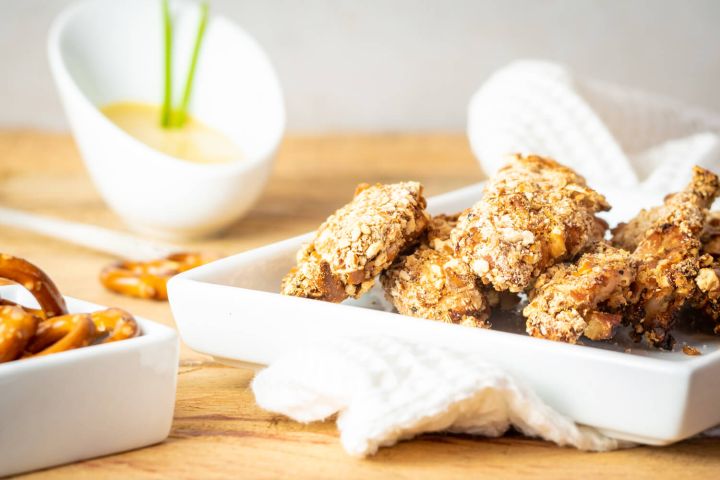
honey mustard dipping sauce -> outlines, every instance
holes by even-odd
[[[205,164],[227,163],[241,160],[243,156],[238,146],[226,135],[208,126],[188,115],[184,125],[180,128],[163,128],[160,123],[161,113],[161,106],[139,102],[123,101],[109,104],[101,108],[103,114],[124,131],[150,147],[173,157],[188,161]]]

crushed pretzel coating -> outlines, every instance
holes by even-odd
[[[646,231],[650,229],[655,221],[662,216],[665,211],[664,205],[655,207],[648,209],[642,209],[631,221],[619,223],[615,228],[611,229],[612,237],[611,241],[613,245],[631,252],[637,248],[639,242],[643,237]]]
[[[327,301],[337,303],[343,301],[347,296],[344,286],[340,279],[331,272],[329,264],[323,261],[314,248],[312,244],[305,245],[297,254],[297,264],[282,280],[281,290],[283,294]]]
[[[674,325],[678,315],[687,302],[695,296],[698,288],[696,279],[709,258],[702,255],[700,238],[707,209],[720,191],[720,183],[716,175],[702,168],[694,167],[692,181],[683,191],[667,197],[660,215],[643,235],[632,255],[638,266],[637,275],[632,287],[633,295],[629,306],[626,310],[626,319],[630,322],[637,337],[643,336],[650,344],[667,349],[672,348],[674,340],[668,332]],[[707,280],[701,277],[701,283]]]
[[[688,345],[683,345],[682,350],[685,355],[692,356],[698,356],[702,354],[700,350],[692,346]]]
[[[632,220],[618,224],[612,231],[612,244],[631,252],[635,250],[647,231],[651,229],[654,223],[670,214],[669,209],[678,202],[682,202],[683,198],[673,201],[672,197],[677,194],[672,193],[666,196],[663,204],[647,209],[642,209]],[[710,212],[707,216],[700,239],[702,241],[705,252],[715,255],[720,254],[720,212]],[[708,208],[712,203],[716,195],[712,180],[707,178],[695,182],[696,187],[695,194],[700,200],[701,204]],[[695,175],[699,175],[695,169]]]
[[[665,197],[663,204],[649,209],[642,209],[634,218],[627,222],[620,223],[611,230],[613,245],[631,251],[635,250],[647,231],[651,229],[654,223],[670,214],[669,210],[678,202],[685,201],[681,198],[673,202],[672,197],[677,194],[670,194]],[[702,243],[707,246],[706,253],[713,253],[707,250],[713,250],[720,255],[720,212],[711,212],[706,220],[701,237]],[[714,185],[712,179],[706,175],[714,175],[706,170],[707,174],[699,174],[697,166],[693,174],[699,177],[695,181],[695,194],[700,200],[700,204],[708,208],[716,196]]]
[[[697,288],[689,303],[688,312],[694,317],[699,315],[701,320],[708,320],[714,323],[714,332],[720,335],[720,211],[707,212],[703,229],[700,236],[702,256],[700,258],[700,269],[695,279]]]
[[[526,328],[528,335],[575,344],[582,335],[593,340],[606,340],[611,338],[622,320],[622,315],[616,312],[626,305],[630,293],[630,286],[635,274],[635,268],[627,251],[615,248],[601,241],[592,247],[575,262],[558,264],[550,268],[538,278],[529,295],[530,303],[523,309],[523,314],[527,319]]]
[[[707,213],[700,239],[702,244],[702,252],[712,256],[720,259],[720,211],[711,211]]]
[[[399,257],[389,270],[380,275],[387,298],[401,314],[475,327],[489,328],[490,305],[477,283],[475,277],[468,266],[455,258],[453,249],[449,241],[450,230],[456,225],[458,215],[450,216],[440,215],[432,218],[426,237],[418,248],[411,254]]]
[[[304,247],[298,255],[297,264],[282,281],[281,290],[282,294],[339,302],[348,297],[358,298],[372,287],[377,276],[391,265],[400,253],[418,241],[428,224],[428,216],[425,210],[426,202],[422,194],[422,185],[416,182],[405,182],[389,185],[375,185],[361,184],[356,190],[355,197],[350,203],[339,209],[320,226],[312,243]]]
[[[460,217],[457,228],[453,230],[451,238],[459,256],[485,284],[491,285],[497,290],[524,291],[548,267],[574,257],[588,245],[602,239],[607,225],[594,214],[611,208],[603,196],[587,186],[584,178],[553,160],[535,156],[516,156],[486,185],[482,199]]]

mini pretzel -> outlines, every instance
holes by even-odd
[[[64,300],[54,282],[41,270],[34,265],[27,261],[7,254],[0,254],[0,278],[8,279],[25,287],[35,297],[46,317],[52,317],[67,314],[67,308]]]
[[[115,263],[103,269],[100,275],[100,281],[109,290],[123,295],[146,299],[167,300],[167,282],[173,276],[209,262],[216,258],[197,253],[176,253],[164,258],[147,262],[123,261]]]
[[[117,308],[111,308],[89,314],[68,314],[64,300],[52,280],[43,271],[26,261],[0,252],[0,279],[7,279],[20,284],[30,291],[40,305],[40,309],[26,307],[9,300],[0,298],[0,363],[15,360],[21,357],[41,356],[87,346],[94,343],[107,343],[134,337],[140,333],[136,320],[127,312]],[[165,267],[167,262],[186,262],[180,268],[188,269],[201,261],[199,255],[175,255],[160,262],[153,262],[145,268],[148,272],[156,274]]]
[[[0,306],[0,363],[14,360],[20,356],[28,343],[35,333],[38,325],[38,318],[31,313],[27,312],[18,306],[8,305]]]
[[[105,336],[100,343],[108,343],[137,336],[139,332],[139,328],[133,316],[124,310],[117,308],[110,308],[102,311],[92,312],[91,317],[96,329],[96,337],[100,337]]]
[[[30,308],[9,300],[0,298],[0,306],[16,306],[22,309],[26,312],[31,314],[37,317],[41,321],[47,318],[44,311],[40,309]]]
[[[26,349],[29,355],[40,353],[51,345],[55,345],[70,335],[77,327],[84,333],[79,333],[67,341],[64,347],[58,347],[64,350],[97,343],[108,343],[133,337],[139,335],[139,328],[133,316],[124,310],[117,308],[108,309],[94,312],[89,315],[92,324],[92,328],[87,327],[85,318],[88,314],[67,315],[50,319],[39,324],[36,335]],[[98,338],[103,340],[97,342]]]
[[[90,314],[68,314],[46,320],[39,325],[37,332],[31,343],[27,348],[28,356],[41,356],[87,346],[96,338],[96,329]]]

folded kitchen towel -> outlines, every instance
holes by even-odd
[[[619,218],[633,213],[623,210],[623,205],[631,205],[634,210],[657,203],[669,192],[680,190],[689,181],[693,164],[720,171],[720,114],[687,106],[671,99],[579,76],[564,66],[542,61],[523,60],[515,62],[493,74],[472,97],[469,107],[467,132],[472,149],[486,173],[490,175],[506,163],[508,154],[520,152],[547,155],[573,168],[586,177],[592,186],[607,195]]]
[[[477,355],[460,354],[449,349],[410,343],[393,337],[359,337],[342,339],[330,344],[314,345],[288,353],[257,375],[251,386],[259,406],[301,422],[323,420],[338,412],[337,422],[343,447],[349,454],[360,457],[373,454],[381,447],[389,446],[422,433],[443,431],[496,437],[504,434],[511,426],[525,434],[585,450],[600,451],[610,450],[629,445],[607,437],[590,428],[579,426],[547,405],[530,390]]]

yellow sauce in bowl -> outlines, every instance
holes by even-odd
[[[157,105],[135,102],[122,101],[109,104],[101,108],[102,113],[120,128],[143,143],[154,149],[174,157],[184,160],[198,163],[209,164],[233,162],[242,159],[243,155],[238,146],[226,135],[204,124],[188,115],[186,122],[182,128],[164,128],[160,125],[161,107]]]

